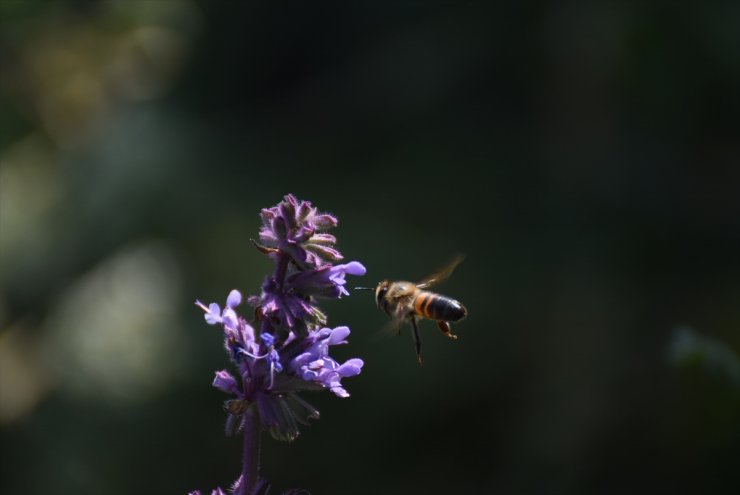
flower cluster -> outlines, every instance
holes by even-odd
[[[254,319],[251,323],[236,312],[242,301],[242,294],[236,290],[231,291],[223,308],[215,302],[207,306],[199,301],[195,303],[204,310],[206,323],[223,327],[224,344],[229,357],[238,370],[238,375],[223,369],[217,372],[212,385],[232,397],[225,402],[227,434],[233,434],[247,427],[247,415],[257,416],[259,425],[279,440],[294,440],[299,434],[298,426],[319,417],[319,412],[297,394],[302,391],[327,389],[340,397],[349,397],[340,380],[359,374],[364,363],[356,357],[341,364],[329,355],[330,346],[346,344],[350,330],[347,326],[327,327],[327,316],[317,307],[317,298],[339,298],[349,294],[346,288],[346,275],[360,276],[366,273],[365,267],[356,261],[335,265],[344,257],[333,247],[337,239],[324,231],[337,225],[337,219],[330,214],[320,213],[309,203],[288,195],[278,205],[261,211],[260,242],[253,242],[259,251],[269,256],[276,264],[275,272],[264,279],[260,296],[249,297],[248,301],[254,308]]]
[[[255,243],[258,249],[276,262],[275,274],[264,279],[261,296],[249,298],[249,302],[257,307],[261,332],[273,334],[279,342],[285,341],[291,332],[300,337],[305,337],[308,331],[326,325],[326,317],[315,304],[315,297],[338,298],[349,293],[344,286],[346,275],[364,275],[366,271],[363,265],[355,261],[344,264],[332,264],[343,259],[342,254],[334,248],[336,237],[324,231],[337,225],[337,218],[327,213],[321,213],[307,201],[300,201],[288,194],[281,203],[274,207],[261,210],[261,216],[260,243]]]
[[[205,311],[205,319],[210,324],[223,326],[225,347],[233,363],[238,366],[242,380],[238,380],[227,370],[216,371],[213,386],[233,396],[224,406],[230,417],[227,422],[227,433],[232,434],[241,427],[237,420],[251,404],[256,404],[262,425],[271,431],[274,437],[283,440],[292,440],[298,436],[298,424],[305,424],[308,418],[319,418],[319,413],[297,395],[298,391],[327,389],[340,397],[349,397],[348,392],[342,387],[341,379],[359,374],[364,362],[356,357],[340,364],[329,355],[329,346],[347,343],[346,338],[350,332],[349,327],[323,328],[309,331],[306,337],[300,339],[292,331],[283,343],[278,343],[272,334],[264,332],[257,335],[254,328],[242,317],[237,314],[235,309],[241,301],[241,293],[232,289],[223,310],[214,302],[207,307],[198,301],[198,305]]]

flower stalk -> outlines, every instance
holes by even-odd
[[[261,428],[257,411],[253,408],[248,408],[244,415],[243,428],[243,463],[239,489],[234,495],[250,495],[255,493],[259,480],[260,459],[261,447]]]

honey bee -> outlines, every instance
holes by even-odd
[[[458,339],[456,335],[451,332],[450,323],[458,322],[467,316],[467,310],[464,305],[452,298],[427,290],[430,287],[448,277],[461,261],[462,257],[458,256],[443,269],[417,283],[402,281],[383,280],[374,288],[377,306],[389,316],[400,334],[400,324],[406,320],[410,321],[412,327],[418,364],[422,365],[422,347],[417,320],[425,318],[436,321],[439,328],[446,337],[453,339]],[[355,288],[373,290],[373,288],[357,287]]]

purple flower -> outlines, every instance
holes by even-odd
[[[341,365],[329,355],[329,346],[345,343],[350,331],[348,327],[325,328],[327,317],[316,305],[315,296],[338,298],[349,294],[345,287],[347,275],[361,276],[366,273],[365,267],[357,261],[336,265],[321,259],[318,253],[327,253],[312,246],[330,247],[337,241],[333,235],[317,231],[337,225],[335,216],[319,212],[309,203],[288,195],[279,205],[262,211],[263,226],[259,236],[269,247],[257,246],[277,263],[276,272],[264,279],[261,296],[251,296],[248,301],[256,307],[259,324],[257,330],[235,311],[243,299],[238,289],[229,292],[223,312],[217,302],[206,306],[198,300],[196,304],[204,310],[207,324],[223,326],[225,348],[239,369],[240,381],[225,370],[217,372],[212,385],[233,396],[227,409],[230,415],[237,415],[241,409],[233,405],[257,404],[264,425],[280,438],[295,438],[298,430],[285,426],[297,419],[274,413],[282,408],[274,403],[300,391],[327,389],[341,397],[350,396],[341,384],[341,379],[359,374],[364,362],[356,357]],[[311,417],[318,413],[313,408],[299,403],[301,415]],[[299,248],[318,257],[297,255]],[[328,258],[342,258],[338,251]],[[308,266],[299,262],[312,259]],[[238,428],[238,420],[230,419]]]
[[[349,263],[333,266],[325,266],[318,269],[305,271],[296,273],[287,279],[287,283],[291,285],[295,292],[306,295],[313,295],[326,297],[339,298],[344,295],[350,295],[344,286],[346,282],[345,278],[346,274],[357,276],[365,275],[366,271],[365,267],[360,262],[354,261]]]
[[[245,449],[244,471],[233,488],[236,495],[251,495],[257,483],[256,473],[249,471],[255,460],[247,460],[248,452],[259,452],[250,442],[260,441],[255,428],[267,429],[276,439],[293,441],[300,433],[299,426],[319,417],[319,412],[298,394],[307,391],[328,390],[340,397],[349,397],[341,379],[358,375],[365,363],[359,358],[352,358],[341,364],[329,355],[330,346],[346,344],[350,329],[345,326],[326,328],[327,317],[318,307],[316,297],[339,298],[350,294],[345,287],[347,275],[360,276],[366,273],[365,267],[357,261],[332,265],[344,257],[333,247],[337,239],[324,231],[338,224],[335,216],[320,212],[307,201],[301,201],[288,194],[278,205],[262,210],[261,244],[255,243],[259,251],[269,256],[276,263],[275,272],[264,279],[260,295],[248,297],[248,302],[255,307],[253,324],[235,311],[242,301],[242,294],[236,290],[230,291],[223,309],[216,303],[195,302],[205,313],[205,320],[210,325],[219,325],[223,328],[224,347],[239,373],[222,370],[215,373],[213,386],[231,396],[224,404],[227,434],[244,433]]]
[[[346,338],[349,333],[349,328],[344,326],[332,330],[327,328],[314,333],[306,340],[310,342],[308,347],[291,361],[290,368],[304,380],[314,382],[331,391],[340,397],[348,397],[349,393],[340,385],[341,378],[358,375],[364,363],[361,359],[351,359],[341,365],[328,355],[329,345],[346,344]]]
[[[237,320],[234,308],[240,304],[242,296],[240,292],[236,290],[232,290],[227,298],[226,304],[222,314],[220,307],[217,303],[212,303],[206,308],[201,302],[196,300],[196,305],[200,306],[205,312],[205,320],[210,325],[221,323],[232,328],[236,327],[236,320]]]
[[[254,403],[259,398],[266,399],[258,394],[263,391],[279,394],[287,390],[315,389],[310,385],[296,381],[301,380],[330,390],[340,397],[350,396],[340,384],[341,378],[358,375],[363,365],[362,359],[351,359],[341,365],[329,356],[329,346],[347,343],[346,339],[350,332],[347,326],[339,326],[334,329],[324,328],[317,330],[309,330],[305,338],[299,338],[293,333],[279,345],[274,335],[264,332],[259,335],[259,342],[255,337],[255,330],[232,309],[228,309],[233,312],[233,326],[231,318],[222,318],[221,323],[224,329],[225,345],[233,361],[239,365],[242,377],[248,377],[251,388],[242,390],[235,377],[225,370],[216,372],[213,386],[242,400]],[[286,368],[289,372],[276,383],[276,374],[282,373]],[[215,303],[207,307],[200,303],[196,303],[207,312]]]

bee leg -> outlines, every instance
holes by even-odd
[[[417,359],[420,366],[422,365],[421,346],[421,340],[417,325],[416,318],[412,316],[410,319],[412,324],[413,330],[413,336],[416,349]]]
[[[452,339],[458,339],[457,335],[451,333],[451,329],[449,323],[444,321],[437,321],[437,324],[443,334]]]

